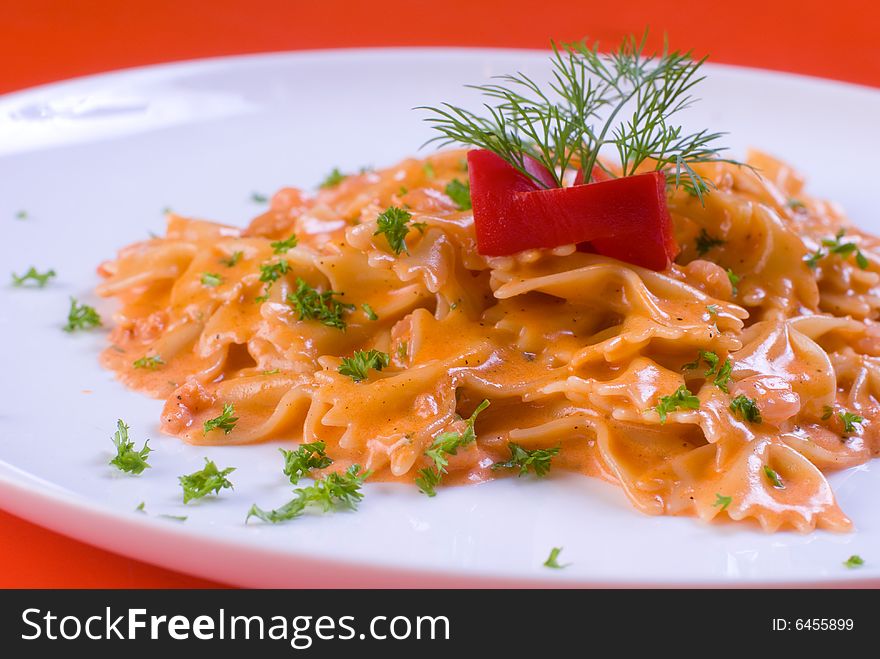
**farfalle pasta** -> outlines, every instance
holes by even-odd
[[[856,230],[835,205],[805,195],[803,181],[790,167],[763,154],[751,154],[750,169],[721,162],[693,167],[714,189],[702,199],[670,186],[667,199],[681,252],[671,268],[655,272],[569,245],[491,258],[477,253],[472,214],[444,192],[451,181],[467,179],[464,151],[443,151],[422,161],[410,159],[388,169],[350,176],[312,196],[291,188],[276,193],[269,209],[243,229],[169,215],[167,235],[128,246],[102,267],[99,293],[121,301],[103,363],[130,387],[165,400],[161,429],[192,444],[243,444],[268,440],[322,441],[337,468],[361,463],[375,480],[414,481],[431,462],[426,453],[441,433],[464,430],[466,420],[484,399],[490,404],[475,420],[475,441],[450,454],[444,483],[473,483],[516,472],[491,468],[511,457],[510,443],[527,450],[554,449],[553,470],[577,471],[619,484],[637,510],[647,513],[754,521],[767,530],[849,529],[852,524],[836,504],[826,473],[866,462],[880,451],[875,422],[880,394],[880,265],[877,239]],[[369,349],[387,355],[387,365],[358,380],[339,372],[345,358]],[[390,233],[377,232],[382,214],[392,207],[407,211],[400,250],[394,250]],[[237,422],[228,432],[203,427],[231,404]]]

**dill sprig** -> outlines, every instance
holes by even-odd
[[[541,187],[547,185],[526,169],[526,158],[532,158],[545,167],[559,188],[565,170],[578,166],[590,180],[595,166],[616,177],[598,158],[602,147],[614,148],[619,156],[622,176],[634,174],[646,161],[652,161],[654,170],[663,171],[672,184],[690,189],[701,199],[709,184],[693,169],[692,164],[713,161],[736,162],[720,157],[725,149],[715,144],[723,134],[704,130],[688,133],[673,122],[674,116],[694,104],[693,88],[705,78],[700,73],[705,58],[693,60],[690,52],[670,51],[665,44],[661,53],[646,53],[647,31],[640,39],[630,35],[611,53],[599,53],[598,43],[552,43],[552,80],[543,86],[521,72],[495,77],[498,82],[470,86],[488,99],[484,105],[486,117],[446,102],[437,107],[420,107],[432,114],[426,119],[441,134],[428,141],[444,145],[458,143],[494,152]]]

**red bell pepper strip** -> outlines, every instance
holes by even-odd
[[[666,202],[664,174],[655,172],[564,188],[541,189],[535,182],[508,164],[499,156],[487,150],[471,150],[468,155],[469,174],[478,250],[482,255],[499,256],[535,248],[551,248],[567,244],[589,242],[598,253],[654,270],[664,270],[677,252]],[[528,161],[529,172],[539,175],[531,169],[540,166],[537,162]],[[545,169],[541,180],[552,180]]]

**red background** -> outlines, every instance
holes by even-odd
[[[127,67],[192,58],[263,51],[365,46],[451,45],[545,48],[550,37],[568,41],[587,35],[609,45],[650,25],[655,36],[665,32],[675,48],[693,48],[697,55],[709,54],[711,61],[790,71],[880,87],[880,3],[858,0],[780,2],[748,0],[732,2],[633,0],[622,2],[528,2],[521,0],[448,0],[441,2],[387,0],[348,2],[337,0],[35,0],[19,1],[5,0],[0,9],[0,93],[71,77]],[[0,587],[208,587],[220,585],[147,565],[76,542],[0,511]]]

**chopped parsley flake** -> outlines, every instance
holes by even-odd
[[[288,294],[287,299],[299,315],[299,320],[319,320],[322,324],[345,331],[346,323],[343,317],[343,312],[350,312],[355,309],[355,305],[343,303],[335,299],[335,295],[344,295],[340,292],[332,291],[319,292],[300,278],[297,278],[297,290]]]
[[[563,548],[564,547],[555,547],[551,549],[548,559],[542,564],[546,567],[554,569],[562,569],[566,567],[571,564],[559,564],[558,559]]]
[[[741,277],[735,274],[730,268],[726,270],[732,289],[732,295],[736,296],[738,293],[738,289],[737,284],[741,281]]]
[[[698,409],[700,404],[699,398],[692,393],[685,385],[681,385],[673,394],[661,397],[658,405],[654,408],[659,415],[661,424],[665,423],[670,412],[681,409]]]
[[[220,259],[220,263],[228,267],[233,267],[240,261],[243,256],[243,251],[234,251],[229,258],[224,258]]]
[[[219,493],[221,489],[232,488],[232,483],[225,477],[235,470],[235,467],[219,470],[214,462],[205,457],[205,467],[199,471],[178,478],[183,490],[183,502],[187,503],[191,500],[201,498],[211,493]]]
[[[301,517],[310,506],[319,507],[324,513],[334,510],[344,509],[355,510],[363,497],[360,488],[370,472],[362,472],[360,464],[351,465],[344,473],[332,473],[317,481],[313,485],[295,490],[293,499],[277,509],[266,511],[254,504],[248,512],[246,523],[252,516],[270,523],[277,523]]]
[[[729,506],[732,502],[732,497],[728,496],[724,496],[720,494],[716,493],[716,500],[712,507],[720,507],[720,511],[725,511]]]
[[[408,353],[408,341],[401,341],[397,349],[397,356],[399,360],[404,361],[407,359]]]
[[[258,192],[252,192],[251,196],[250,198],[252,202],[259,204],[264,204],[268,202],[270,198],[266,195]]]
[[[860,424],[864,421],[863,417],[847,411],[845,412],[839,413],[839,417],[844,425],[844,431],[848,434],[857,432],[856,424]]]
[[[713,304],[714,305],[707,305],[706,307],[707,311],[710,315],[711,316],[717,316],[718,314],[719,308],[718,306]]]
[[[151,466],[146,461],[151,450],[146,440],[141,451],[135,451],[134,442],[129,440],[129,427],[120,419],[117,423],[117,429],[112,438],[113,443],[117,451],[117,455],[108,463],[122,471],[133,474],[139,474]]]
[[[133,368],[155,370],[160,366],[165,364],[164,360],[159,355],[153,355],[151,356],[145,356],[138,359],[133,362]]]
[[[470,210],[472,206],[469,184],[463,183],[458,179],[454,179],[449,182],[445,188],[445,192],[456,205],[459,210]]]
[[[427,178],[431,179],[435,178],[435,170],[431,162],[426,160],[423,164],[423,170]]]
[[[201,277],[201,281],[202,285],[210,287],[214,287],[218,286],[223,282],[223,278],[219,274],[213,273],[203,273]]]
[[[228,434],[233,430],[239,418],[234,416],[235,412],[234,403],[224,403],[222,413],[216,417],[205,421],[203,425],[203,430],[205,434],[214,430],[219,429],[223,430],[224,434]]]
[[[712,236],[703,228],[696,240],[696,251],[699,256],[703,256],[715,247],[721,246],[725,244],[724,240]]]
[[[409,254],[405,239],[409,231],[408,223],[412,216],[409,212],[399,207],[391,206],[377,217],[377,229],[374,233],[374,235],[384,234],[389,246],[394,253],[398,255],[402,252]]]
[[[12,273],[12,285],[18,287],[26,286],[29,281],[33,281],[36,287],[42,288],[48,283],[49,279],[56,277],[56,273],[52,268],[44,273],[39,273],[33,265],[21,276]]]
[[[367,370],[372,369],[379,371],[390,364],[390,356],[386,353],[372,349],[368,351],[358,350],[354,352],[352,357],[343,358],[338,370],[341,375],[350,377],[355,382],[360,382],[368,378]]]
[[[805,210],[806,208],[804,202],[796,198],[792,198],[788,200],[786,205],[790,208],[794,210]]]
[[[79,304],[76,298],[71,297],[67,324],[63,327],[64,331],[71,332],[78,330],[88,329],[101,326],[102,322],[100,317],[96,310],[92,307],[87,305]]]
[[[767,478],[775,488],[780,489],[784,489],[785,487],[777,472],[768,465],[764,465],[763,469],[764,473]]]
[[[24,210],[19,210],[21,211],[16,212],[15,217],[16,219],[21,220],[25,220],[29,218],[28,212]]]
[[[373,321],[377,321],[378,317],[372,307],[367,303],[362,304],[362,309],[369,320]]]
[[[326,468],[334,462],[325,454],[325,442],[317,441],[312,443],[303,443],[295,450],[279,449],[284,458],[283,473],[288,476],[291,484],[297,484],[300,478],[308,476],[312,470]]]
[[[333,169],[319,185],[320,188],[325,189],[336,187],[347,177],[338,168],[334,167]]]
[[[288,239],[284,240],[271,242],[270,245],[273,249],[274,254],[282,254],[286,253],[291,249],[297,246],[298,241],[296,235],[291,235]]]
[[[821,417],[822,420],[826,420],[830,419],[834,412],[834,408],[829,405],[823,406],[823,413]]]
[[[550,471],[552,458],[560,452],[560,446],[549,448],[540,448],[531,450],[525,449],[513,442],[509,442],[508,447],[512,456],[508,461],[495,463],[491,466],[491,470],[510,469],[519,469],[519,476],[525,476],[531,468],[538,477],[543,477]]]
[[[738,415],[742,419],[751,423],[762,423],[762,416],[755,400],[741,394],[733,399],[729,407],[731,411]]]
[[[457,454],[457,450],[474,442],[476,438],[474,427],[475,421],[480,412],[486,409],[490,404],[488,400],[483,400],[466,422],[466,426],[463,432],[448,431],[438,434],[434,439],[430,447],[425,451],[425,455],[431,459],[433,466],[420,469],[415,482],[420,491],[431,497],[436,495],[436,487],[441,482],[443,474],[447,473],[448,456]]]
[[[849,569],[853,569],[864,565],[864,559],[858,555],[852,555],[842,564]]]
[[[275,263],[264,264],[260,266],[261,273],[258,281],[266,284],[262,295],[256,298],[256,302],[263,302],[268,300],[269,292],[272,286],[281,276],[286,274],[290,269],[288,261],[284,259],[280,259]]]

